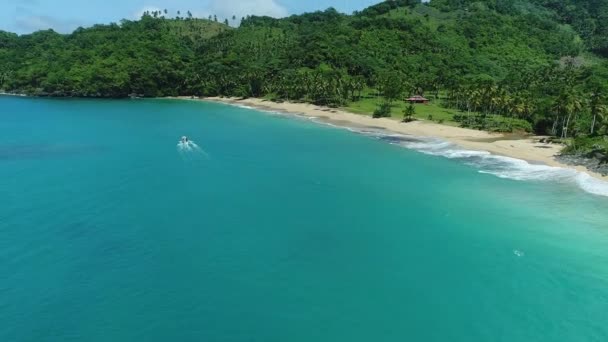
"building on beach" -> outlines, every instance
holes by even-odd
[[[429,102],[430,101],[426,98],[420,95],[416,95],[407,99],[406,101],[410,103],[417,103],[428,104]]]

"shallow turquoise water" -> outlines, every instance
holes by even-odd
[[[608,198],[592,195],[567,182],[510,180],[479,173],[480,167],[465,162],[422,154],[367,136],[295,118],[217,104],[180,101],[127,101],[49,100],[0,97],[0,341],[507,341],[608,341]],[[208,153],[178,153],[176,145],[180,136],[188,135]]]

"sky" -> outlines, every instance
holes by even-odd
[[[62,33],[68,33],[80,26],[88,26],[100,23],[118,22],[122,19],[137,19],[145,10],[168,9],[170,15],[175,15],[177,10],[181,10],[182,14],[189,10],[196,16],[205,18],[211,15],[217,15],[219,19],[230,18],[234,15],[238,18],[251,14],[281,17],[333,7],[342,12],[349,13],[355,10],[359,10],[382,0],[0,0],[0,30],[13,32],[21,34],[28,33],[38,30],[51,28]]]

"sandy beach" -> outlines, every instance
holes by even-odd
[[[286,102],[280,103],[254,98],[243,99],[233,98],[210,97],[195,100],[220,102],[230,104],[248,106],[262,110],[277,111],[302,115],[312,117],[338,125],[375,128],[397,133],[422,137],[434,137],[446,140],[464,148],[525,160],[531,163],[537,163],[580,171],[607,182],[608,177],[589,170],[583,166],[575,166],[561,163],[555,159],[564,146],[557,144],[550,144],[538,142],[544,137],[535,136],[517,139],[500,134],[445,125],[424,121],[417,121],[409,123],[403,123],[393,119],[385,118],[375,119],[369,116],[351,113],[341,110],[303,103],[292,103]],[[180,99],[192,99],[189,97],[180,97]]]

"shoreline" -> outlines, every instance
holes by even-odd
[[[498,133],[494,133],[440,124],[423,120],[405,123],[389,118],[376,118],[362,114],[356,114],[337,108],[332,108],[305,103],[284,102],[280,103],[258,98],[205,97],[177,96],[175,97],[162,97],[158,99],[167,99],[214,102],[232,105],[249,107],[263,111],[270,111],[303,116],[316,119],[321,122],[345,128],[353,128],[383,130],[387,132],[422,138],[437,138],[472,151],[485,152],[498,156],[508,157],[525,161],[531,164],[543,165],[581,172],[601,181],[608,183],[608,177],[593,171],[582,165],[572,165],[557,159],[564,145],[539,142],[545,136],[514,137]],[[29,97],[25,94],[0,92],[0,96],[23,97]]]
[[[28,97],[28,95],[19,93],[9,93],[0,91],[0,96],[5,96],[22,97]]]
[[[608,177],[592,171],[581,165],[571,165],[560,162],[556,158],[563,149],[562,145],[546,143],[541,143],[542,136],[533,136],[515,139],[501,134],[450,126],[424,121],[417,121],[406,123],[387,118],[374,119],[370,116],[352,113],[339,109],[324,107],[306,103],[278,103],[256,98],[241,99],[237,98],[208,97],[204,98],[178,97],[171,97],[175,99],[215,102],[234,105],[246,106],[265,111],[275,111],[305,116],[338,126],[345,127],[379,129],[394,133],[427,138],[438,138],[470,150],[488,152],[495,155],[523,160],[533,164],[539,164],[582,172],[602,181],[608,182]]]

